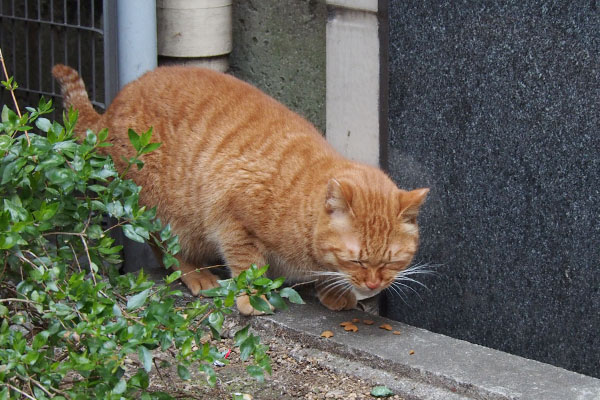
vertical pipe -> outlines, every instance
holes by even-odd
[[[144,73],[155,68],[157,64],[156,6],[156,0],[118,0],[117,5],[118,21],[117,19],[118,33],[119,75],[119,86],[122,87],[129,82],[135,79]]]
[[[30,49],[29,39],[30,31],[30,23],[26,23],[25,26],[25,85],[27,88],[31,88],[30,75],[30,62],[31,64],[29,48]],[[26,1],[25,4],[26,16],[26,20],[28,17],[28,1]]]
[[[103,0],[103,21],[102,25],[103,29],[103,56],[104,62],[102,79],[104,80],[104,97],[102,100],[105,108],[109,105],[112,100],[119,90],[118,79],[118,66],[117,13],[117,7],[116,0]]]

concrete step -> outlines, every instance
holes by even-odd
[[[482,399],[596,400],[600,400],[600,380],[553,366],[441,335],[357,310],[333,313],[311,299],[307,305],[291,305],[290,310],[260,317],[239,317],[247,320],[258,333],[285,335],[306,345],[306,357],[320,360],[330,368],[374,381],[387,386],[407,399]],[[358,332],[346,332],[339,323],[357,319]],[[334,336],[325,340],[320,334],[326,330],[332,331]],[[391,325],[392,331],[381,329],[382,323]],[[363,324],[363,320],[374,320],[372,325]]]

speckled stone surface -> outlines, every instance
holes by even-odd
[[[231,73],[245,81],[251,83],[305,117],[324,132],[325,126],[325,30],[327,18],[327,11],[325,0],[235,0],[233,4],[233,50],[229,58]]]
[[[439,264],[439,276],[422,279],[431,291],[416,288],[420,297],[407,292],[406,303],[398,298],[388,299],[386,312],[389,317],[437,332],[595,376],[600,377],[600,153],[600,1],[514,1],[504,2],[390,1],[390,174],[399,185],[409,188],[427,186],[433,189],[421,215],[422,246],[417,260]]]

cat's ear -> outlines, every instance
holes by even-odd
[[[350,215],[354,215],[350,205],[352,198],[352,188],[342,183],[335,179],[331,179],[328,181],[325,202],[325,208],[328,214]]]
[[[406,192],[407,191],[402,191],[399,195],[400,199],[399,204],[400,202],[398,217],[415,224],[418,213],[421,206],[424,202],[429,192],[429,188],[422,188]]]

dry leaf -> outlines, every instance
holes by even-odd
[[[399,331],[393,331],[392,333],[395,335],[399,335],[402,333]]]
[[[328,330],[324,331],[323,331],[320,336],[325,338],[329,338],[334,336],[333,332]]]
[[[345,322],[341,322],[340,325],[341,326],[345,327],[346,325],[350,325],[353,323],[350,321],[343,321]]]
[[[414,350],[410,350],[409,353],[410,355],[414,355],[415,353],[415,351]]]
[[[354,332],[358,331],[358,327],[355,325],[351,323],[344,326],[344,328],[345,331],[350,331]]]
[[[360,319],[359,318],[355,318],[351,321],[354,323],[356,323],[360,322]]]
[[[367,325],[371,325],[375,322],[372,320],[363,320],[363,323]]]
[[[393,329],[391,325],[387,324],[383,324],[379,326],[379,328],[384,329],[390,331]]]

